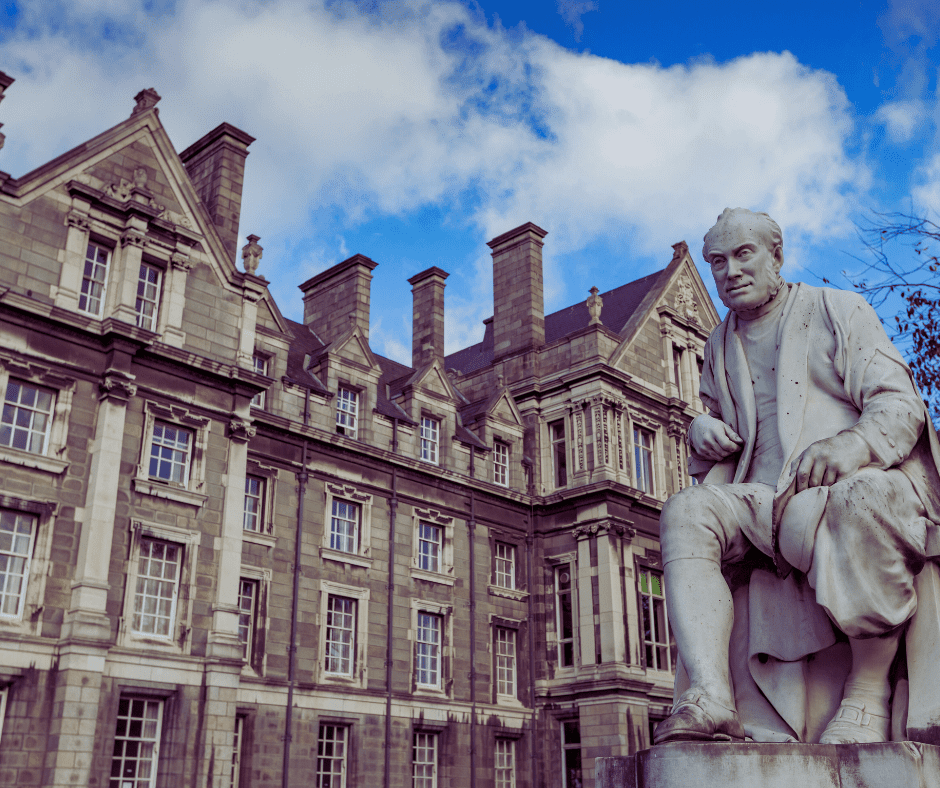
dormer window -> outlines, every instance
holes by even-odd
[[[337,397],[336,422],[336,433],[352,438],[357,438],[358,428],[359,396],[358,392],[340,386]]]
[[[421,418],[420,447],[421,452],[420,455],[421,460],[435,464],[439,464],[439,447],[440,425],[439,420],[427,416]]]
[[[104,302],[110,257],[110,251],[103,246],[92,242],[88,244],[85,260],[79,300],[79,310],[97,317],[101,316]]]
[[[493,464],[493,482],[500,486],[507,487],[509,483],[509,445],[498,441],[494,443]]]

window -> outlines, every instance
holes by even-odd
[[[567,455],[564,420],[558,420],[549,425],[551,439],[554,482],[556,488],[566,487],[567,483]]]
[[[247,474],[246,478],[243,521],[243,527],[245,531],[259,532],[263,530],[264,516],[264,505],[265,479]]]
[[[252,358],[252,370],[258,373],[267,376],[269,375],[269,357],[255,353]],[[266,392],[262,391],[255,395],[249,404],[253,407],[264,408],[266,399]]]
[[[140,267],[135,305],[136,325],[149,331],[156,331],[157,321],[162,273],[160,269],[143,262]]]
[[[437,765],[438,735],[433,733],[415,732],[413,740],[413,788],[437,788],[438,784]]]
[[[7,510],[0,510],[0,618],[20,618],[22,615],[29,575],[30,562],[37,518],[33,515]]]
[[[157,761],[162,714],[162,701],[124,696],[120,698],[112,760],[109,788],[153,788],[156,784]]]
[[[239,788],[241,783],[240,776],[242,761],[242,753],[244,742],[245,715],[236,715],[234,723],[233,740],[232,763],[231,776],[229,784],[230,788]]]
[[[493,461],[494,481],[497,485],[508,486],[509,482],[509,445],[499,442],[494,442],[494,448]]]
[[[359,534],[360,508],[357,504],[333,497],[332,504],[332,509],[330,535],[330,548],[337,551],[356,554],[359,550]]]
[[[179,585],[182,554],[182,548],[177,544],[145,537],[141,539],[134,603],[132,629],[135,633],[168,637],[172,635]]]
[[[325,673],[352,677],[354,668],[356,621],[356,600],[331,594],[328,596],[325,644]]]
[[[421,450],[420,458],[425,461],[436,464],[439,464],[439,443],[440,423],[438,420],[428,417],[422,417],[420,430]]]
[[[497,694],[507,696],[515,697],[516,693],[516,630],[498,627],[494,629],[495,650],[495,658]]]
[[[419,687],[441,688],[441,649],[442,617],[435,614],[419,611],[417,617],[416,658],[416,682]]]
[[[345,788],[346,782],[348,744],[348,727],[334,724],[320,724],[319,729],[317,751],[316,788]]]
[[[683,353],[682,349],[675,345],[673,345],[673,380],[680,398],[683,396],[682,385],[682,357]]]
[[[239,611],[238,636],[243,649],[243,658],[250,663],[253,655],[253,642],[256,624],[259,584],[258,580],[241,578],[239,585]]]
[[[2,741],[2,734],[3,724],[5,719],[7,702],[9,691],[9,687],[0,688],[0,741]]]
[[[555,593],[556,631],[559,665],[563,667],[569,667],[574,665],[574,632],[572,590],[570,564],[565,564],[555,568]]]
[[[502,588],[511,589],[515,589],[515,546],[501,542],[495,542],[495,549],[494,574],[494,585]]]
[[[581,748],[580,729],[578,721],[563,721],[562,726],[562,751],[564,788],[582,788]]]
[[[55,394],[52,390],[32,385],[11,377],[7,384],[2,416],[0,420],[0,445],[37,454],[46,454]]]
[[[648,494],[653,494],[653,433],[646,428],[634,427],[634,445],[637,488]]]
[[[508,739],[496,739],[495,744],[495,788],[515,788],[516,784],[515,777],[515,741]]]
[[[662,573],[643,567],[638,567],[639,596],[642,628],[647,668],[670,671],[674,662],[667,616]]]
[[[185,486],[189,480],[191,450],[193,435],[191,431],[165,422],[156,421],[153,428],[149,468],[149,477]]]
[[[357,438],[359,401],[359,394],[355,391],[342,387],[338,390],[336,417],[336,433],[352,438]]]
[[[419,526],[418,551],[418,568],[430,572],[439,572],[442,547],[443,528],[420,521]]]
[[[104,301],[110,255],[110,251],[104,247],[94,243],[89,243],[86,252],[79,301],[79,310],[100,318]]]

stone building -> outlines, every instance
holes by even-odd
[[[675,652],[667,626],[657,539],[658,512],[667,495],[687,484],[683,432],[702,406],[696,396],[703,344],[718,318],[684,243],[677,244],[665,269],[552,314],[543,315],[541,251],[546,232],[530,223],[492,240],[495,304],[481,344],[444,356],[444,271],[435,267],[413,275],[414,325],[411,367],[377,355],[369,345],[370,284],[378,263],[359,254],[302,283],[303,323],[285,319],[267,288],[258,236],[238,250],[240,201],[250,135],[224,123],[178,154],[161,126],[153,90],[140,91],[130,118],[22,177],[0,176],[0,785],[123,788],[267,786],[568,787],[593,785],[593,758],[643,749],[670,702]]]

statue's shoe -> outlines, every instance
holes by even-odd
[[[682,694],[673,708],[672,714],[658,725],[654,732],[654,744],[659,744],[678,741],[703,741],[718,742],[744,741],[745,733],[737,713],[722,706],[701,691],[693,688]]]
[[[828,724],[820,739],[820,744],[880,743],[888,740],[890,718],[884,714],[877,714],[867,709],[872,705],[851,699],[843,700],[836,714]],[[876,711],[883,712],[887,710],[879,706]]]

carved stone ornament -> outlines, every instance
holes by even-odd
[[[171,264],[174,269],[188,272],[192,267],[192,261],[189,256],[181,252],[177,251],[171,255]]]
[[[157,103],[161,100],[161,97],[154,88],[151,87],[140,91],[134,98],[135,102],[135,106],[132,112],[132,116],[155,107]]]
[[[261,238],[256,235],[252,234],[247,236],[248,243],[242,248],[242,255],[244,270],[250,274],[255,275],[263,253],[263,248],[257,243]]]
[[[125,247],[130,245],[142,248],[146,246],[146,234],[134,228],[129,228],[124,230],[121,236],[121,246]]]
[[[129,378],[120,375],[110,374],[98,385],[101,391],[101,398],[116,401],[123,401],[125,403],[136,395],[137,387]]]
[[[90,230],[90,218],[88,214],[82,211],[71,209],[67,215],[66,222],[68,226],[73,226],[82,231],[86,231]]]
[[[133,184],[125,178],[121,178],[118,184],[110,183],[105,190],[106,194],[122,202],[126,202],[130,197],[131,191]]]
[[[135,187],[146,188],[148,178],[146,168],[140,167],[134,170],[133,178]]]
[[[254,427],[250,421],[238,419],[233,419],[229,424],[229,438],[234,441],[239,442],[246,442],[255,436],[256,432],[256,427]]]
[[[603,299],[598,295],[599,290],[595,285],[590,290],[591,296],[585,301],[590,315],[590,320],[589,325],[597,325],[601,323],[600,317],[603,304]]]
[[[601,534],[610,534],[622,537],[627,539],[631,539],[635,537],[636,533],[635,529],[622,523],[608,521],[595,521],[576,526],[573,530],[573,534],[576,540],[580,540]]]
[[[691,322],[699,322],[698,308],[694,298],[694,291],[688,276],[684,275],[678,279],[678,291],[676,295],[674,305],[677,312]]]

